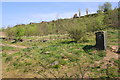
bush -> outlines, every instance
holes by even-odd
[[[73,39],[74,39],[75,42],[84,41],[85,41],[86,37],[86,27],[84,22],[81,21],[83,20],[77,21],[79,20],[73,20],[75,21],[71,20],[70,23],[69,21],[66,27],[67,32],[68,32],[70,37]]]

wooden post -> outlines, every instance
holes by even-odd
[[[95,45],[98,50],[106,50],[107,47],[105,46],[107,45],[106,42],[106,32],[97,32],[95,33],[96,37],[96,45]]]

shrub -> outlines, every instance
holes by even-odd
[[[69,36],[73,39],[74,39],[75,42],[84,41],[86,38],[86,27],[83,21],[82,23],[82,20],[78,21],[79,20],[75,20],[73,21],[72,19],[71,21],[67,23],[66,29],[69,34]]]

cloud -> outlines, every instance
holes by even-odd
[[[62,13],[38,13],[30,15],[30,19],[28,19],[32,21],[30,22],[35,22],[48,21],[59,19],[70,18],[72,18],[75,13],[79,14],[77,13],[79,12],[66,12]],[[81,16],[83,16],[87,13],[84,11],[82,13],[81,11]],[[89,12],[89,14],[95,13],[97,12]]]
[[[32,20],[30,20],[34,22],[39,20],[44,21],[49,21],[58,19],[71,18],[72,18],[75,13],[79,13],[77,12],[66,12],[62,13],[38,13],[30,15],[30,16]],[[81,14],[82,16],[85,15],[85,12],[82,12]]]
[[[38,13],[30,15],[31,19],[30,17],[30,21],[35,22],[48,21],[54,20],[62,18],[62,19],[65,18],[71,18],[73,16],[74,12],[68,12],[66,13]]]
[[[8,24],[9,26],[13,26],[19,24],[29,24],[31,22],[40,23],[38,22],[45,21],[50,21],[58,19],[71,18],[72,18],[75,13],[79,14],[77,13],[79,12],[66,12],[62,13],[38,13],[30,14],[26,16],[22,17],[14,17],[12,21],[10,17],[9,22],[6,23],[6,20],[3,21],[3,24]],[[82,11],[81,13],[81,17],[82,16],[86,14],[85,11]],[[96,12],[91,12],[88,14],[94,13]]]

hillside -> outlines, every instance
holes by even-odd
[[[119,22],[118,15],[120,13],[120,9],[118,7],[117,9],[109,10],[105,12],[99,12],[95,14],[89,14],[84,16],[71,18],[69,19],[59,19],[55,21],[36,23],[25,24],[17,25],[13,27],[2,30],[2,31],[6,33],[7,37],[2,39],[0,39],[2,42],[0,46],[2,46],[2,50],[0,54],[2,58],[2,77],[5,78],[36,78],[34,79],[41,78],[63,78],[67,79],[80,78],[84,79],[89,78],[95,78],[105,79],[116,78],[120,77],[120,75],[118,71],[119,69],[120,60],[118,58],[119,55],[118,50],[119,49],[118,42],[119,27],[118,22]],[[95,32],[99,32],[97,31],[106,31],[107,33],[106,39],[107,49],[105,50],[100,50],[96,48],[96,39]]]
[[[17,25],[11,28],[6,28],[8,29],[4,30],[8,35],[9,37],[11,36],[15,36],[17,29],[21,28],[19,29],[21,30],[23,34],[21,35],[28,36],[38,36],[50,34],[63,34],[67,33],[66,28],[69,28],[67,27],[71,24],[75,26],[77,26],[75,25],[82,21],[88,21],[86,23],[89,24],[90,23],[87,23],[88,22],[89,22],[93,23],[95,20],[96,19],[100,19],[102,22],[103,18],[103,15],[105,14],[92,14],[90,15],[82,16],[78,18],[64,19],[59,19],[55,21],[54,20],[50,22],[44,22],[44,21],[40,23],[32,23],[28,24],[24,25],[26,24]]]
[[[9,27],[3,31],[10,37],[14,37],[17,32],[21,32],[20,34],[23,36],[38,36],[52,34],[63,34],[67,33],[67,29],[71,27],[71,25],[78,27],[77,26],[77,25],[82,26],[86,26],[88,32],[89,31],[96,31],[100,30],[104,28],[113,27],[117,27],[118,21],[117,23],[118,15],[117,16],[119,9],[115,9],[113,10],[112,10],[107,13],[103,13],[91,14],[83,16],[77,18],[65,19],[59,19],[55,21],[54,20],[49,22],[44,22],[44,21],[40,23],[32,23],[28,24],[24,25],[26,24],[17,25],[11,28]],[[80,25],[83,24],[85,25]],[[108,22],[109,21],[111,22]]]

